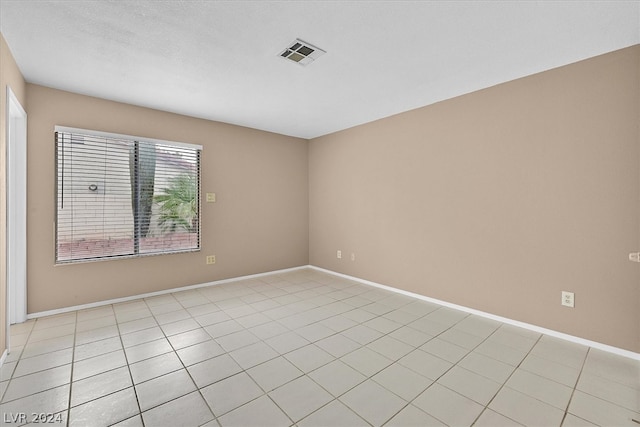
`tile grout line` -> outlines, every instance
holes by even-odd
[[[122,334],[120,330],[120,322],[118,322],[115,308],[113,304],[109,305],[112,309],[113,313],[116,323],[115,325],[118,332],[118,336],[122,349],[124,356],[128,374],[131,381],[133,391],[136,398],[136,404],[138,408],[138,414],[143,427],[145,426],[144,420],[143,418],[138,395],[134,380],[130,368],[130,366],[124,343],[122,339]],[[123,421],[133,418],[135,415],[131,417],[126,418],[123,420],[117,421],[116,424]],[[115,392],[123,391],[119,390]]]

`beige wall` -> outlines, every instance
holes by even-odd
[[[28,312],[31,313],[245,275],[308,264],[308,144],[305,140],[108,101],[28,84],[27,89],[28,115]],[[217,203],[202,203],[202,252],[54,266],[54,125],[58,125],[198,144],[203,145],[201,187],[203,192],[216,192]],[[215,254],[217,263],[205,266],[205,255]]]
[[[6,233],[6,157],[6,106],[7,102],[6,95],[6,87],[9,86],[17,97],[19,102],[25,107],[25,81],[17,66],[10,50],[2,34],[0,32],[0,357],[6,348],[6,326],[7,322],[6,313]]]
[[[640,250],[640,86],[640,46],[636,46],[312,140],[309,149],[310,218],[310,264],[451,302],[640,353],[640,265],[627,261],[628,253]],[[575,291],[576,307],[572,309],[560,306],[561,290]],[[344,251],[341,261],[335,257],[337,249]]]

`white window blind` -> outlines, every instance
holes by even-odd
[[[63,263],[200,250],[200,146],[78,129],[56,127],[56,189],[57,193],[56,240],[56,263]]]

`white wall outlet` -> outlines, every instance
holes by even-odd
[[[342,258],[342,252],[341,250],[337,250],[337,258],[340,259]]]
[[[573,308],[574,306],[574,293],[572,292],[562,291],[562,295],[561,305]]]
[[[355,253],[351,253],[351,261],[355,261]]]
[[[210,256],[206,256],[206,264],[209,265],[214,264],[216,263],[216,259],[215,255],[208,255]]]
[[[637,253],[630,253],[629,256],[629,260],[635,262],[640,262],[640,252],[635,252]]]
[[[206,201],[209,203],[215,203],[216,201],[216,194],[214,193],[206,193]]]

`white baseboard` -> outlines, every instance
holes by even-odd
[[[640,360],[640,353],[638,353],[582,338],[519,321],[495,315],[485,312],[418,294],[348,275],[310,265],[311,269],[371,286],[394,292],[407,296],[433,303],[483,317],[551,336],[575,343],[587,346],[632,359]]]
[[[136,295],[84,304],[39,312],[31,313],[27,315],[27,319],[35,319],[41,317],[61,314],[74,311],[88,309],[108,305],[126,302],[142,298],[146,298],[156,296],[206,287],[219,285],[232,282],[263,277],[266,276],[275,275],[309,268],[308,265],[261,273],[220,280],[216,281],[176,288],[169,289]]]
[[[638,353],[556,331],[511,319],[433,298],[385,285],[311,265],[296,267],[227,279],[148,293],[74,306],[28,314],[26,318],[31,319],[108,305],[177,292],[224,284],[244,280],[257,278],[307,269],[311,269],[371,286],[383,289],[421,300],[437,304],[504,323],[594,348],[636,360],[640,360],[640,353]],[[6,349],[0,361],[0,367],[7,356]]]

